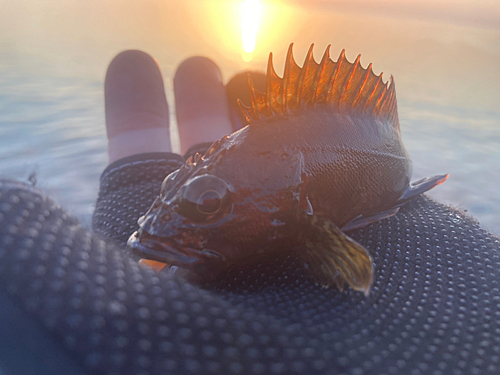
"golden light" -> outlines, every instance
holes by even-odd
[[[256,42],[256,38],[259,26],[262,10],[260,0],[244,0],[241,6],[241,19],[242,39],[243,49],[242,58],[246,61],[250,61],[252,58],[252,54],[255,49]]]

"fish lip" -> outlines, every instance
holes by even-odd
[[[153,235],[141,229],[139,229],[130,236],[127,242],[127,246],[131,248],[133,253],[141,257],[167,263],[170,265],[175,265],[187,267],[197,265],[208,263],[216,263],[225,261],[225,257],[215,251],[208,249],[201,250],[182,246],[174,247],[165,242],[165,238]]]

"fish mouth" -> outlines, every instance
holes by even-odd
[[[127,244],[133,250],[134,254],[144,258],[166,263],[170,265],[175,265],[188,268],[199,265],[208,264],[221,263],[225,261],[225,257],[215,251],[208,249],[196,249],[186,246],[175,245],[175,247],[168,243],[166,238],[150,234],[141,228],[129,237]]]

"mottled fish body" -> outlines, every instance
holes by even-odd
[[[260,93],[250,84],[251,108],[241,106],[249,125],[213,144],[203,157],[197,155],[165,179],[159,196],[150,209],[139,221],[140,229],[129,238],[129,245],[142,257],[186,268],[205,279],[215,277],[229,267],[279,251],[296,251],[319,284],[326,286],[335,285],[342,290],[346,283],[356,290],[368,293],[372,282],[372,262],[367,250],[342,232],[394,215],[403,203],[445,181],[448,175],[432,177],[410,185],[411,160],[402,142],[398,120],[395,87],[392,78],[386,83],[372,72],[371,64],[365,69],[361,67],[359,55],[354,63],[347,62],[343,51],[336,63],[330,59],[328,48],[319,64],[314,61],[311,46],[302,69],[295,62],[290,47],[282,79],[274,72],[271,54],[268,66],[266,93]]]

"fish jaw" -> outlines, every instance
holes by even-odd
[[[169,239],[156,236],[148,233],[141,228],[130,236],[127,242],[128,247],[132,249],[133,253],[143,258],[165,263],[171,266],[179,266],[188,270],[192,271],[203,279],[208,280],[213,279],[218,276],[225,265],[225,256],[216,251],[205,248],[199,250],[189,246],[184,246],[174,242],[168,242]]]
[[[158,197],[146,214],[138,219],[139,228],[128,238],[127,245],[134,254],[144,259],[166,263],[169,266],[177,266],[187,271],[190,279],[202,281],[215,279],[226,266],[226,253],[232,254],[226,250],[227,246],[216,246],[213,244],[221,241],[211,241],[211,245],[207,244],[208,238],[213,239],[212,230],[219,227],[232,220],[234,215],[228,214],[215,222],[208,224],[195,224],[188,221],[174,210],[171,205]],[[209,247],[214,247],[219,250],[215,251]]]

